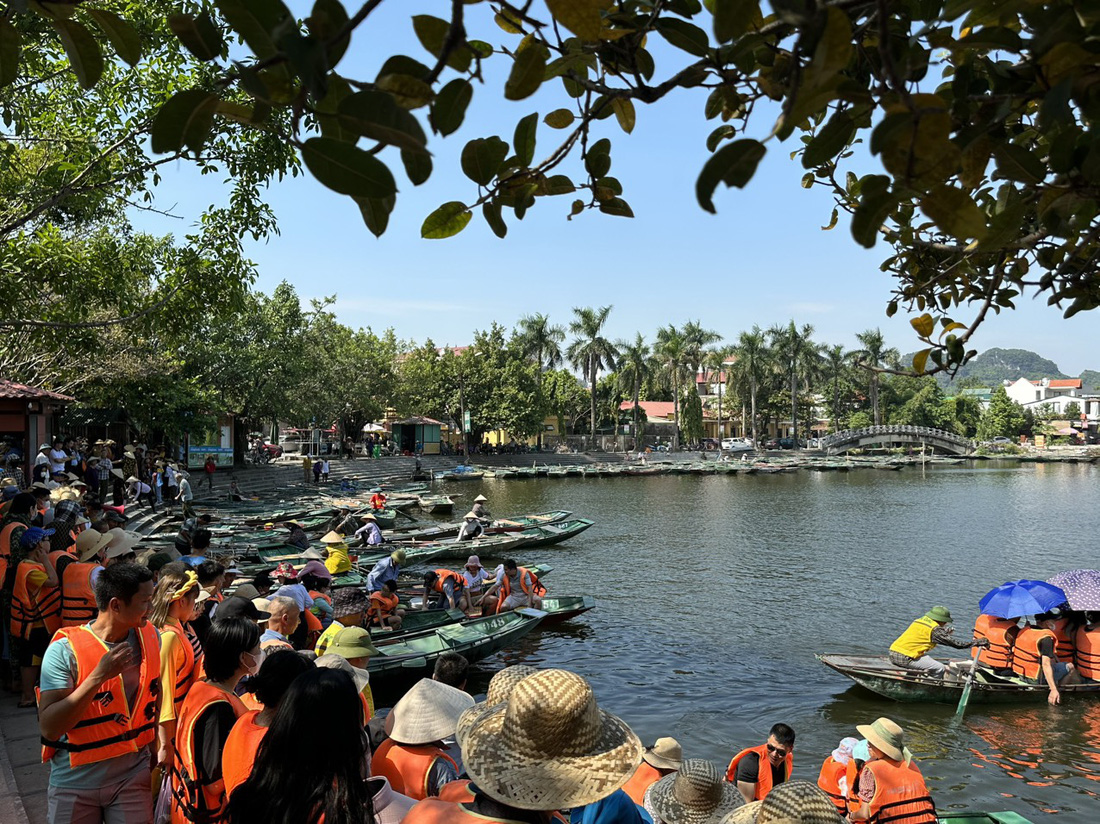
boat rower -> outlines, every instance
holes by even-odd
[[[335,575],[350,571],[351,567],[349,552],[343,534],[331,530],[320,539],[321,543],[325,545],[328,555],[325,561],[325,565],[329,572]]]
[[[365,546],[377,546],[386,542],[377,523],[377,519],[373,512],[363,516],[363,526],[356,530],[355,535]]]
[[[464,515],[464,523],[455,539],[456,542],[469,541],[482,536],[484,533],[484,527],[476,513],[472,511]]]
[[[949,625],[952,620],[951,613],[944,606],[935,606],[923,616],[914,621],[890,646],[889,659],[894,666],[942,679],[947,667],[927,654],[936,646],[943,645],[958,649],[969,649],[973,647],[987,647],[991,644],[987,637],[962,642],[953,637],[953,630]]]
[[[471,511],[486,526],[492,523],[492,516],[486,505],[488,499],[483,495],[479,495],[474,499],[474,503]]]
[[[369,502],[372,510],[378,511],[386,509],[387,497],[380,489],[375,489],[372,495]]]

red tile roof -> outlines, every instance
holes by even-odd
[[[1081,379],[1058,379],[1056,380],[1050,380],[1048,386],[1051,388],[1082,388],[1082,383]]]
[[[0,378],[0,398],[15,399],[38,400],[42,399],[72,402],[76,399],[63,394],[32,386],[22,384]]]
[[[674,414],[674,402],[640,401],[638,405],[645,413],[647,418],[652,419],[671,419]],[[620,411],[631,411],[633,408],[633,401],[623,401],[620,406]]]

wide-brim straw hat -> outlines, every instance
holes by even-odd
[[[837,814],[835,805],[821,789],[809,781],[791,781],[775,786],[762,801],[747,805],[726,818],[721,824],[842,824],[846,820]],[[748,814],[741,812],[745,809],[749,809]]]
[[[367,671],[353,666],[344,657],[328,652],[314,659],[315,666],[339,670],[346,672],[351,676],[357,691],[361,693],[369,684],[369,675]]]
[[[96,555],[111,542],[113,536],[108,533],[102,533],[90,529],[78,534],[75,544],[75,549],[79,562],[87,562]]]
[[[644,761],[654,767],[660,769],[679,770],[683,759],[682,746],[675,738],[664,737],[656,740],[654,745],[646,749],[642,756]]]
[[[723,773],[710,761],[699,759],[684,759],[678,771],[658,780],[649,791],[650,803],[665,824],[719,824],[726,815],[745,803],[735,783],[725,781]]]
[[[521,664],[507,667],[495,673],[488,685],[486,701],[476,704],[463,712],[458,721],[455,734],[456,740],[461,747],[466,733],[476,725],[479,720],[499,705],[507,701],[515,685],[530,675],[538,672],[538,668]]]
[[[393,562],[399,565],[405,564],[407,557],[405,550],[396,550],[391,553],[390,557]]]
[[[395,720],[390,736],[396,742],[408,745],[425,745],[454,735],[458,720],[463,712],[475,704],[473,697],[463,691],[429,678],[424,678],[415,684],[393,708]]]
[[[109,559],[116,558],[131,552],[135,552],[135,547],[141,542],[142,536],[138,534],[125,531],[120,528],[113,528],[106,533],[112,538],[107,546],[105,553],[105,557]]]
[[[872,745],[884,753],[887,757],[897,761],[910,761],[911,754],[904,744],[904,731],[897,723],[886,717],[880,717],[871,724],[867,725],[857,725],[857,731]]]
[[[563,670],[546,670],[532,674],[515,685],[507,702],[496,706],[467,731],[463,745],[464,765],[472,781],[491,798],[517,808],[543,811],[577,807],[600,800],[620,788],[637,767],[643,748],[639,739],[624,721],[598,708],[590,683],[579,675]]]
[[[336,544],[343,543],[345,539],[341,534],[331,530],[320,539],[321,543],[328,544]]]

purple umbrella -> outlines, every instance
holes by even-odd
[[[1060,588],[1065,592],[1070,609],[1077,611],[1100,611],[1100,570],[1090,569],[1078,569],[1059,573],[1047,581]]]

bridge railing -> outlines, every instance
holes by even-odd
[[[882,436],[906,435],[926,438],[933,441],[947,442],[960,447],[967,448],[973,448],[973,441],[953,433],[930,427],[899,425],[888,425],[886,426],[873,426],[841,431],[825,437],[821,445],[826,448],[840,444],[860,440],[867,437]]]

